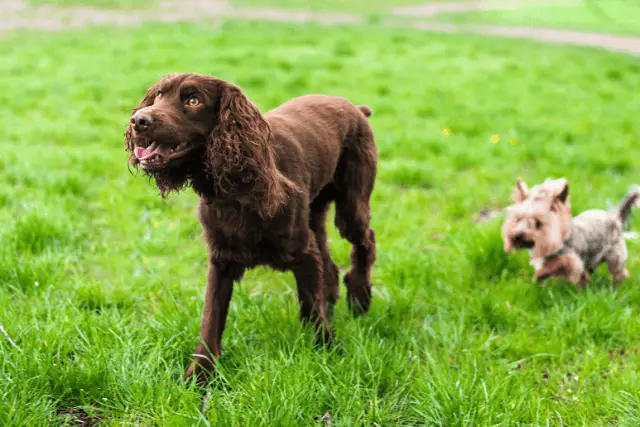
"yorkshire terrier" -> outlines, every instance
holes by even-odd
[[[572,218],[569,200],[569,187],[566,179],[548,180],[530,189],[524,182],[518,180],[513,195],[515,203],[507,208],[507,216],[502,229],[505,253],[520,249],[529,249],[531,253],[530,261],[535,269],[534,279],[539,282],[554,276],[562,277],[582,289],[590,280],[591,275],[601,263],[606,262],[610,273],[615,283],[625,280],[629,274],[625,266],[628,255],[623,233],[623,226],[630,215],[633,207],[640,205],[640,188],[628,193],[613,213],[602,210],[588,210]]]

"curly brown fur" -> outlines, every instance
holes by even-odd
[[[319,341],[329,343],[332,337],[329,321],[333,306],[338,298],[338,268],[329,254],[325,217],[332,202],[336,205],[336,223],[341,235],[352,244],[352,266],[345,276],[349,306],[356,314],[368,311],[371,299],[370,271],[376,258],[375,234],[370,225],[370,197],[374,187],[377,165],[377,150],[368,118],[372,110],[365,106],[355,106],[343,98],[320,95],[309,95],[296,98],[262,115],[237,86],[213,77],[196,74],[174,74],[166,77],[151,87],[138,107],[134,109],[125,138],[130,164],[141,169],[154,180],[162,195],[191,186],[200,197],[197,213],[209,251],[209,269],[199,344],[186,377],[196,376],[201,382],[203,372],[213,369],[213,359],[221,354],[220,344],[234,282],[240,280],[246,269],[261,265],[292,271],[296,278],[301,320],[315,324]]]
[[[242,94],[239,88],[229,84],[224,84],[220,96],[220,104],[217,124],[212,133],[207,148],[207,169],[216,185],[220,196],[246,200],[246,203],[258,203],[256,211],[264,218],[272,217],[287,199],[287,190],[298,191],[297,186],[282,174],[276,166],[274,149],[271,144],[271,129],[256,107]]]
[[[200,90],[213,101],[209,108],[210,112],[217,110],[217,120],[210,119],[211,127],[199,135],[201,142],[207,140],[205,157],[206,169],[215,185],[215,191],[224,196],[255,205],[255,210],[263,217],[270,217],[284,204],[287,196],[287,190],[296,191],[296,185],[280,173],[275,164],[275,153],[270,143],[271,129],[258,110],[242,93],[239,88],[227,82],[213,78],[202,80]],[[194,164],[185,158],[180,168],[170,167],[152,170],[144,169],[145,173],[154,178],[163,197],[173,191],[179,191],[192,184],[194,173],[201,172],[201,162]],[[150,142],[136,136],[132,122],[126,133],[126,149],[131,153],[129,162],[137,168],[140,162],[133,153],[135,146],[146,147]],[[163,123],[169,138],[181,142],[184,138],[180,131],[176,113],[166,113]],[[140,104],[132,112],[132,117],[139,111],[153,106],[158,92],[162,90],[160,82],[150,88]],[[168,82],[182,79],[184,75],[170,75],[162,79],[166,88]]]

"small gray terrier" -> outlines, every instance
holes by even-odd
[[[636,188],[621,201],[614,212],[607,212],[603,210],[588,210],[572,218],[569,200],[569,188],[566,178],[552,180],[548,179],[544,183],[529,189],[525,183],[518,180],[513,195],[515,203],[507,208],[507,215],[502,230],[505,252],[521,249],[528,249],[532,252],[530,261],[535,269],[534,280],[541,281],[554,276],[563,277],[581,289],[590,281],[591,275],[601,263],[606,262],[615,283],[628,277],[629,273],[625,266],[628,254],[624,238],[623,226],[629,217],[634,206],[640,206],[640,189]]]

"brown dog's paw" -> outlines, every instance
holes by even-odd
[[[333,331],[330,326],[326,325],[322,326],[319,326],[316,332],[316,347],[323,347],[332,348],[334,341],[334,336]]]
[[[195,377],[196,385],[202,387],[206,385],[211,376],[215,373],[215,368],[214,364],[209,361],[205,361],[201,359],[201,361],[197,362],[195,360],[191,363],[186,372],[184,378],[185,382],[191,382]]]
[[[358,316],[366,314],[369,310],[371,303],[372,296],[371,291],[371,284],[367,283],[365,279],[353,274],[351,271],[345,275],[343,280],[347,288],[347,304],[353,316]]]

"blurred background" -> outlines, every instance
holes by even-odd
[[[640,425],[639,242],[629,240],[631,278],[615,290],[605,271],[597,271],[592,287],[581,293],[561,281],[535,287],[526,253],[506,257],[500,236],[501,214],[517,177],[533,185],[551,176],[569,179],[574,214],[589,208],[611,209],[640,179],[640,3],[634,0],[464,0],[444,2],[429,0],[0,0],[0,410],[1,425],[494,425]],[[234,82],[263,112],[307,92],[339,95],[370,107],[381,160],[372,206],[378,245],[373,308],[367,316],[353,320],[341,299],[334,322],[339,344],[331,351],[315,351],[311,334],[299,326],[293,276],[261,269],[250,272],[235,289],[218,372],[204,405],[200,391],[179,382],[198,337],[207,261],[195,215],[196,197],[190,190],[163,200],[144,176],[128,170],[123,136],[131,112],[151,84],[170,72],[201,72]],[[331,227],[331,253],[341,268],[348,268],[350,248]]]

